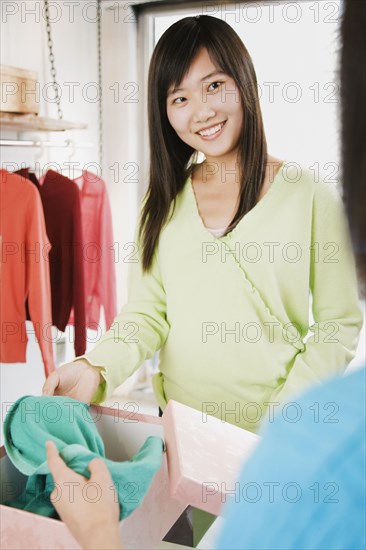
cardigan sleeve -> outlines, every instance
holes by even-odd
[[[287,376],[272,394],[270,401],[282,403],[290,401],[296,394],[334,374],[343,372],[355,354],[363,321],[363,317],[358,296],[358,289],[355,264],[349,230],[342,200],[334,185],[322,182],[317,185],[314,197],[313,208],[310,279],[310,286],[312,297],[312,310],[314,322],[309,328],[311,334],[305,343],[304,351],[298,353],[288,369]]]
[[[156,351],[162,347],[167,337],[170,328],[166,318],[166,298],[158,263],[157,250],[155,253],[151,270],[147,273],[142,272],[140,248],[136,231],[135,239],[138,249],[135,257],[131,257],[131,261],[128,271],[128,300],[110,328],[102,337],[93,350],[74,360],[85,359],[93,366],[100,368],[101,375],[104,380],[99,386],[93,398],[93,403],[100,403],[106,400],[112,393],[114,389],[120,385],[142,365],[144,361],[152,357]]]

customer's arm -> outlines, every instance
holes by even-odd
[[[102,459],[93,459],[88,466],[92,476],[87,479],[68,468],[60,456],[56,447],[52,441],[46,443],[48,463],[56,487],[51,494],[51,500],[60,517],[65,523],[74,537],[84,550],[121,550],[122,548],[119,531],[119,503],[108,468]],[[85,499],[88,484],[93,484],[93,488],[98,487],[100,499]],[[73,486],[72,501],[70,499],[70,482]]]

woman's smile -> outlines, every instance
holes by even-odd
[[[202,139],[206,141],[210,141],[215,139],[220,135],[221,135],[226,122],[226,121],[219,123],[208,128],[207,129],[196,132],[201,138]]]

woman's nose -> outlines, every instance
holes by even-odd
[[[205,98],[200,99],[196,100],[193,109],[193,121],[196,123],[205,122],[209,119],[215,116],[215,110],[209,104]]]

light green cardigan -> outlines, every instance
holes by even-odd
[[[161,233],[151,272],[143,275],[140,261],[129,264],[128,301],[110,329],[85,357],[94,366],[102,367],[103,381],[93,400],[100,403],[147,359],[160,349],[159,373],[153,379],[156,397],[162,409],[172,399],[255,432],[267,411],[273,413],[277,403],[291,402],[296,394],[331,375],[344,370],[354,355],[362,322],[353,255],[341,199],[333,184],[315,183],[312,172],[284,162],[268,192],[226,237],[216,238],[205,228],[197,207],[191,178],[187,179],[183,191],[178,195],[174,214]],[[289,419],[300,412],[287,408]],[[311,301],[314,321],[308,320]]]

